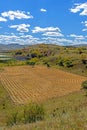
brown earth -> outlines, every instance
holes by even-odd
[[[85,80],[87,80],[87,78],[82,76],[80,76],[66,72],[56,69],[51,68],[47,68],[43,66],[36,66],[33,68],[30,66],[15,66],[13,67],[6,67],[5,66],[4,71],[0,72],[0,80],[4,88],[6,89],[14,103],[19,104],[24,104],[29,102],[32,101],[34,102],[41,101],[51,98],[59,96],[62,96],[73,92],[78,91],[81,89],[81,83]]]

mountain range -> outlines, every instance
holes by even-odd
[[[27,47],[29,45],[25,45],[15,44],[0,44],[0,51],[7,51],[11,50],[20,49]]]

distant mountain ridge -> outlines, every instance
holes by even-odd
[[[26,45],[14,44],[0,44],[0,51],[7,51],[11,50],[22,49],[29,46],[31,45]],[[76,47],[87,46],[87,44],[80,44],[76,45],[72,45],[72,47]],[[65,46],[68,47],[70,46]]]
[[[29,45],[25,45],[15,44],[6,44],[8,45],[4,44],[0,44],[0,51],[6,51],[10,50],[21,49],[27,47]]]
[[[87,44],[78,44],[76,45],[72,45],[76,47],[82,47],[80,46],[87,47]]]

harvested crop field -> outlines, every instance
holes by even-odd
[[[43,66],[36,66],[33,68],[30,66],[14,66],[12,67],[5,67],[3,71],[0,72],[0,80],[4,88],[6,89],[10,96],[13,102],[17,104],[24,104],[29,102],[32,101],[34,102],[43,101],[47,99],[59,96],[62,96],[73,92],[78,91],[81,89],[81,83],[85,80],[87,79],[86,77],[80,76],[73,74],[69,73],[56,69],[51,68],[47,68]]]

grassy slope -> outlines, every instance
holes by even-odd
[[[53,98],[42,103],[45,109],[46,114],[45,116],[45,120],[43,121],[31,124],[29,124],[23,125],[23,124],[11,127],[0,127],[3,130],[37,130],[66,130],[64,129],[71,130],[82,130],[86,129],[87,125],[87,98],[85,94],[87,94],[82,90],[79,92],[74,93],[61,97],[59,97]],[[11,101],[7,93],[3,88],[4,87],[0,86],[0,93],[3,93],[1,94],[0,95],[0,126],[5,125],[5,122],[7,118],[8,113],[10,115],[11,113],[17,109],[20,111],[21,111],[22,106],[15,106]],[[4,110],[3,104],[5,104],[5,108]]]
[[[74,93],[61,97],[59,97],[53,98],[44,102],[43,101],[43,105],[45,109],[46,114],[45,116],[45,120],[43,121],[31,124],[29,124],[23,125],[23,124],[11,127],[2,127],[5,123],[7,118],[8,113],[10,116],[11,112],[16,111],[17,108],[19,112],[20,111],[21,111],[23,107],[21,106],[15,106],[11,101],[8,94],[7,93],[1,85],[0,86],[0,127],[1,125],[2,130],[36,130],[66,130],[64,129],[71,130],[82,130],[83,128],[86,129],[87,115],[87,97],[85,95],[86,93],[82,90],[79,92]],[[4,104],[6,105],[3,105]]]
[[[15,106],[11,101],[8,94],[7,93],[1,85],[0,86],[0,128],[3,130],[66,130],[64,129],[71,130],[82,130],[87,128],[86,124],[87,120],[87,98],[85,94],[86,94],[82,89],[81,91],[74,93],[72,93],[68,95],[62,97],[58,97],[50,99],[42,103],[45,109],[46,114],[45,117],[44,121],[28,124],[25,125],[21,124],[16,126],[8,127],[2,126],[7,124],[5,124],[5,123],[7,119],[8,115],[12,114],[10,113],[17,110],[20,111],[22,110],[23,106]]]
[[[31,124],[22,125],[22,124],[17,126],[9,127],[5,127],[4,130],[84,130],[82,129],[86,130],[87,128],[87,97],[85,95],[84,91],[81,91],[79,92],[67,95],[63,97],[59,97],[57,98],[51,99],[43,103],[45,108],[46,114],[45,119],[44,121]]]
[[[8,94],[2,86],[0,82],[0,125],[1,125],[5,124],[6,120],[6,113],[10,111],[8,110],[11,110],[13,106],[9,96]]]
[[[31,124],[22,125],[22,124],[17,126],[9,127],[0,127],[1,128],[4,130],[86,130],[87,128],[87,97],[85,96],[85,92],[81,90],[80,92],[74,93],[61,97],[54,98],[47,101],[43,103],[43,104],[45,108],[46,114],[45,119],[44,121]],[[0,86],[0,125],[3,125],[6,119],[6,114],[13,110],[14,104],[13,105],[8,95],[5,90],[4,90],[2,86]],[[70,72],[75,73],[82,75],[87,76],[87,70],[86,65],[85,65],[80,62],[77,62],[80,64],[77,64],[72,68],[61,67],[55,66],[61,69],[66,70]],[[57,52],[55,56],[58,56],[57,53],[61,55],[62,56],[75,58],[75,64],[81,57],[82,56],[78,54],[77,50],[70,50],[70,52],[65,50],[65,51],[61,49],[59,53]],[[3,109],[3,104],[5,101],[5,109]],[[87,53],[85,50],[84,54],[86,54]],[[20,110],[20,106],[18,109]],[[2,65],[3,67],[3,64]]]
[[[49,45],[43,44],[39,44],[41,45],[35,45],[28,47],[24,49],[12,51],[11,53],[16,57],[23,57],[31,59],[28,61],[32,61],[36,63],[34,64],[43,64],[47,65],[45,63],[51,64],[49,65],[52,67],[54,67],[69,71],[70,72],[82,75],[87,76],[87,47],[77,47],[79,48],[71,47],[63,47],[55,45],[47,44]],[[63,66],[61,66],[58,64],[60,57],[63,59],[64,64],[68,60],[72,62],[73,66],[74,67],[66,67],[65,65]],[[11,64],[9,61],[8,65],[23,65],[27,63],[26,61],[14,61],[14,63],[12,62]],[[86,60],[86,64],[82,63],[82,59]],[[32,55],[33,53],[33,58],[29,58],[29,55]]]

